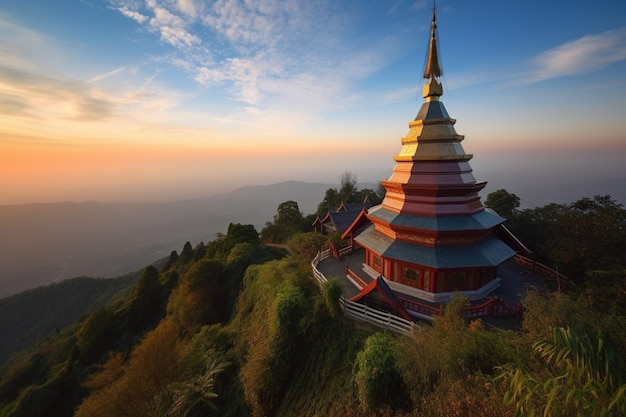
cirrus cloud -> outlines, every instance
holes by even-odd
[[[536,82],[554,78],[572,75],[590,73],[606,67],[614,63],[626,60],[626,27],[621,29],[608,31],[595,35],[587,35],[541,53],[533,59],[534,68],[527,78],[527,82]]]

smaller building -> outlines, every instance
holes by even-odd
[[[318,215],[312,225],[313,230],[326,234],[338,233],[341,234],[345,233],[346,231],[359,215],[362,211],[370,208],[371,204],[367,198],[362,203],[346,203],[342,202],[338,208],[333,211],[329,211],[322,217]]]

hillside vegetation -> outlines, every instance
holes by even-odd
[[[626,290],[623,258],[609,262],[599,254],[577,281],[580,286],[567,294],[544,291],[532,292],[524,301],[525,315],[517,331],[492,328],[479,320],[465,322],[458,313],[467,300],[456,296],[433,325],[420,325],[411,337],[402,337],[346,321],[337,307],[336,285],[331,282],[319,289],[311,279],[310,258],[327,238],[304,230],[306,223],[294,202],[286,202],[260,235],[291,247],[291,254],[278,247],[263,245],[253,225],[233,224],[214,241],[194,247],[187,243],[179,253],[173,252],[162,267],[148,266],[128,291],[39,344],[14,356],[0,374],[0,416],[312,416],[505,416],[524,415],[565,416],[626,415],[626,372],[624,362],[626,343],[624,294]],[[602,285],[609,282],[614,293],[607,294]],[[290,230],[288,236],[279,232],[284,227]]]
[[[126,290],[139,278],[141,271],[118,278],[112,279],[97,279],[82,277],[65,280],[43,287],[28,290],[16,295],[0,299],[0,359],[0,366],[16,351],[23,349],[71,324],[95,308],[104,307],[120,292]]]

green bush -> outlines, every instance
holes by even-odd
[[[364,348],[357,355],[354,367],[354,379],[356,384],[358,400],[364,412],[375,412],[386,407],[399,409],[406,400],[406,392],[397,364],[397,353],[392,336],[386,333],[375,333],[366,339]]]

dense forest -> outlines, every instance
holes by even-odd
[[[311,278],[310,260],[329,238],[310,231],[313,216],[304,216],[293,200],[280,204],[274,217],[260,232],[250,225],[233,223],[210,243],[188,243],[159,263],[147,267],[123,289],[117,288],[107,304],[98,305],[69,326],[58,329],[38,343],[13,355],[0,370],[0,416],[189,416],[515,416],[626,416],[626,211],[608,196],[587,197],[574,203],[519,210],[519,198],[503,189],[489,195],[484,203],[509,219],[507,225],[546,265],[554,265],[576,284],[565,293],[539,288],[523,299],[524,315],[517,329],[498,329],[480,320],[464,321],[458,312],[468,301],[457,295],[433,324],[421,324],[411,337],[399,336],[345,320],[339,307],[336,281],[331,280],[320,289]],[[357,190],[349,175],[338,189],[329,189],[318,213],[343,202],[381,198],[374,190]]]

